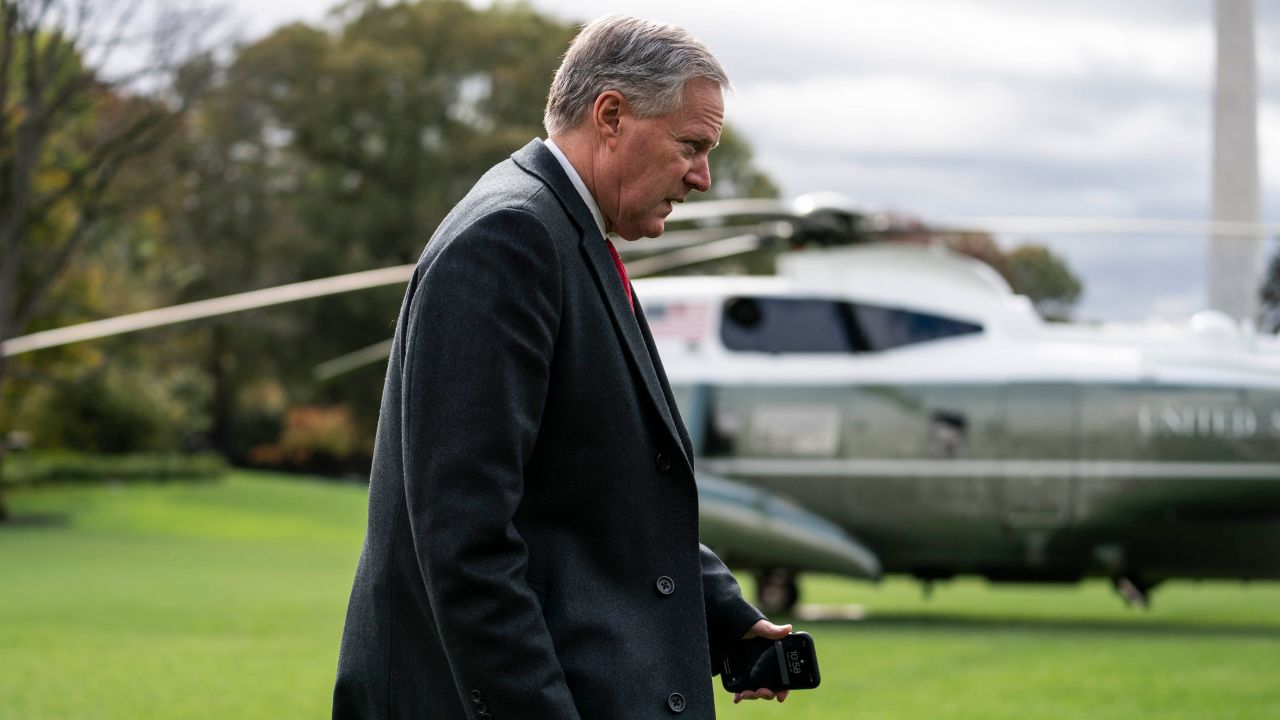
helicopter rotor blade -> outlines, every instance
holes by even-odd
[[[407,264],[397,266],[289,284],[73,325],[12,338],[0,343],[0,352],[6,357],[86,340],[107,337],[157,327],[291,302],[370,288],[407,282],[417,265]]]
[[[638,259],[628,265],[628,275],[633,278],[638,278],[751,252],[759,249],[766,243],[766,238],[758,233],[750,233],[730,237],[670,252],[657,256]]]
[[[754,251],[762,247],[771,237],[757,233],[749,233],[693,245],[658,255],[639,259],[627,263],[629,277],[636,279],[678,268],[725,258]],[[389,339],[318,364],[313,371],[313,375],[322,382],[371,364],[382,361],[390,355],[393,340]]]
[[[655,255],[692,246],[701,245],[736,234],[745,234],[756,230],[757,224],[731,226],[717,226],[684,230],[674,230],[666,232],[658,238],[646,238],[640,241],[615,243],[619,254],[625,257],[643,255]]]
[[[1280,226],[1247,222],[1145,218],[1019,217],[1006,216],[1002,217],[966,217],[947,219],[926,223],[923,232],[944,233],[984,232],[996,234],[1051,235],[1098,235],[1109,236],[1132,235],[1155,235],[1248,238],[1275,236],[1280,233]]]
[[[1090,218],[1051,216],[983,216],[947,218],[935,221],[924,220],[919,227],[897,228],[887,216],[868,215],[860,228],[867,234],[905,232],[1020,234],[1067,235],[1156,235],[1249,238],[1261,237],[1280,238],[1280,226],[1247,222],[1153,218],[1109,217]],[[851,212],[852,204],[845,198],[827,193],[811,193],[789,201],[774,199],[737,199],[701,201],[677,206],[668,218],[671,222],[721,220],[737,216],[752,215],[780,218],[802,218],[815,211],[832,210]]]
[[[670,222],[697,220],[718,219],[735,216],[752,215],[783,217],[792,217],[797,215],[796,210],[791,202],[775,199],[758,199],[747,199],[707,200],[677,205],[667,219]]]
[[[25,335],[0,342],[0,354],[6,357],[77,342],[311,298],[406,282],[412,275],[415,265],[405,265],[301,282],[110,318]],[[1280,236],[1280,226],[1259,223],[1171,219],[1035,217],[959,217],[924,223],[909,231],[942,234],[981,232],[1000,234],[1104,236],[1134,235],[1209,236],[1274,239]],[[627,264],[635,278],[755,251],[774,236],[788,236],[786,227],[777,233],[749,230],[749,226],[721,226],[672,231],[662,238],[649,240],[642,244],[622,244],[619,251],[628,255],[645,255]],[[678,205],[667,219],[674,221],[705,221],[752,215],[801,221],[813,211],[829,206],[841,211],[829,198],[809,198],[809,208],[804,195],[793,202],[771,199],[710,200]],[[892,223],[880,227],[872,215],[861,231],[868,235],[895,233]],[[748,230],[725,238],[724,234]],[[789,231],[801,230],[793,224]]]
[[[391,355],[394,338],[388,339],[318,364],[313,368],[313,376],[317,381],[326,382],[340,375],[383,360]]]

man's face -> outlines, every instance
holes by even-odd
[[[603,190],[600,204],[609,230],[628,240],[660,236],[675,202],[683,202],[691,190],[708,191],[711,184],[708,155],[718,143],[723,123],[724,108],[721,88],[710,80],[695,78],[685,85],[682,105],[670,114],[649,118],[639,118],[627,113],[620,124],[617,141],[613,148],[611,180]]]

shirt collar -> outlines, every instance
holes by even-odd
[[[577,171],[554,141],[549,138],[543,141],[555,157],[564,170],[573,185],[590,211],[596,223],[602,238],[606,237],[604,219],[599,207]]]

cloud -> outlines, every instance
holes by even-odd
[[[967,152],[993,143],[1017,120],[1017,103],[1008,90],[994,83],[979,83],[961,86],[907,74],[871,74],[854,76],[825,76],[794,81],[747,85],[729,102],[730,110],[747,131],[768,132],[776,144],[796,153],[819,153],[855,151],[877,156],[907,153],[924,154]]]
[[[1177,22],[1151,22],[1149,18],[1102,15],[1072,10],[1067,3],[918,0],[908,3],[866,2],[835,3],[818,0],[794,0],[776,12],[726,12],[722,3],[698,3],[697,9],[677,10],[673,3],[657,2],[653,16],[668,8],[683,18],[682,22],[711,46],[740,78],[773,79],[825,72],[855,73],[867,71],[985,76],[1003,79],[1097,78],[1098,71],[1174,84],[1206,83],[1212,51],[1212,35],[1204,18],[1179,17]]]
[[[836,190],[861,183],[857,175],[869,176],[881,189],[875,195],[900,208],[915,199],[920,211],[973,214],[981,212],[1075,214],[1188,214],[1189,193],[1181,192],[1188,174],[1197,175],[1195,210],[1203,215],[1208,151],[1208,109],[1184,109],[1172,101],[1131,97],[1123,103],[1055,87],[1008,85],[989,81],[955,82],[911,75],[868,75],[856,77],[829,76],[790,84],[772,83],[745,88],[729,102],[729,116],[749,137],[770,139],[759,147],[761,160],[791,193],[813,190],[815,176],[837,180]],[[963,194],[990,197],[970,210],[954,206]],[[990,199],[999,199],[1004,209],[993,208]],[[890,191],[896,186],[902,190],[896,198]]]
[[[1084,320],[1141,321],[1150,318],[1182,322],[1207,305],[1207,241],[1201,238],[1181,237],[1116,237],[1082,236],[1078,237],[1039,237],[1028,241],[1045,245],[1065,259],[1074,272],[1083,280],[1084,290],[1075,315]],[[1005,247],[1015,244],[1006,239],[1002,243]]]
[[[729,68],[737,90],[728,100],[728,118],[753,145],[759,163],[790,195],[819,190],[841,191],[871,210],[896,208],[924,216],[998,215],[1116,216],[1202,218],[1209,214],[1211,102],[1214,61],[1213,5],[1206,0],[923,0],[798,0],[762,6],[715,0],[615,0],[607,9],[681,24],[707,43]],[[1086,279],[1085,316],[1137,318],[1146,313],[1168,315],[1199,307],[1204,301],[1206,250],[1203,241],[1064,239],[1050,239]],[[1255,2],[1261,109],[1259,120],[1264,213],[1280,223],[1280,2]],[[533,0],[534,7],[565,19],[586,20],[602,14],[595,0]],[[270,12],[313,16],[320,1],[280,0]],[[249,12],[264,13],[261,0],[234,0]]]
[[[824,76],[790,82],[750,85],[728,101],[731,115],[745,130],[769,134],[770,144],[807,154],[854,150],[874,156],[905,154],[939,157],[944,162],[956,155],[1020,155],[1047,162],[1068,162],[1103,154],[1118,164],[1155,153],[1192,157],[1188,142],[1203,141],[1207,110],[1178,113],[1171,103],[1134,96],[1119,106],[1109,98],[1091,98],[1072,86],[1017,86],[981,79],[966,81],[901,74],[869,74],[854,76]]]

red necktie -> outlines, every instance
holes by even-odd
[[[611,241],[606,238],[606,242],[621,281],[625,291],[630,305],[634,314],[634,301],[630,284],[626,269],[615,247]]]

